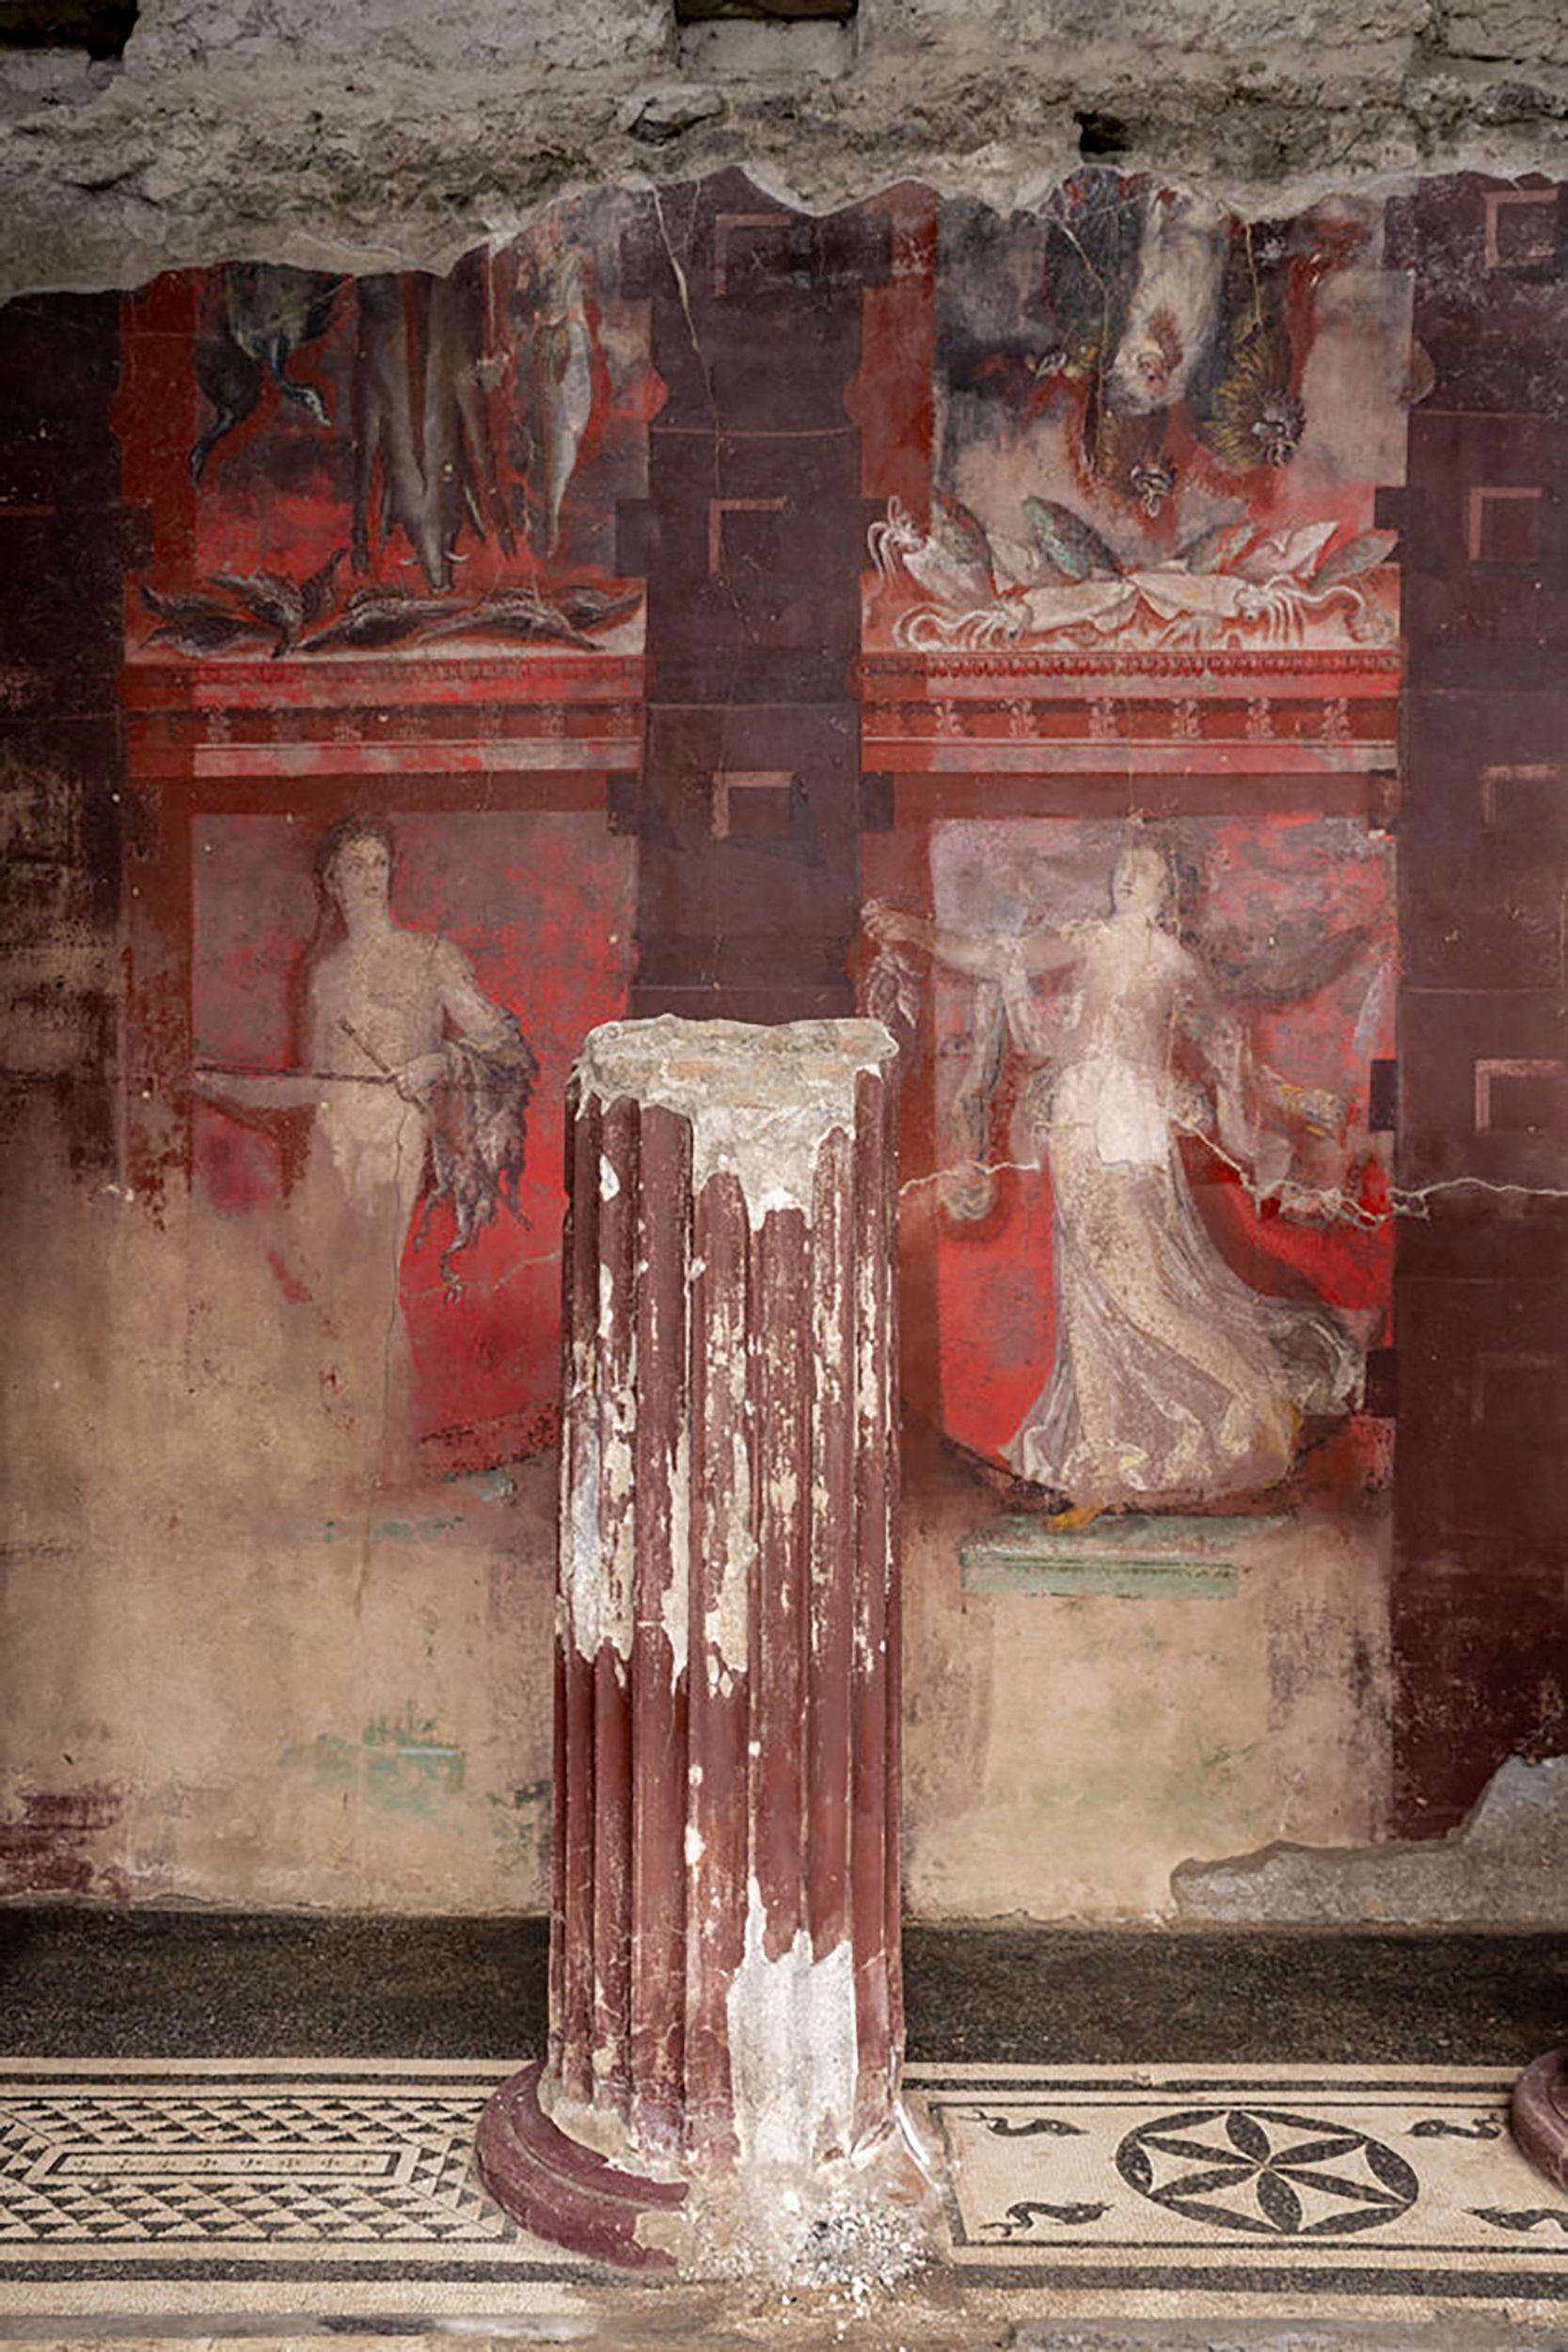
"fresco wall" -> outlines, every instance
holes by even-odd
[[[906,187],[829,219],[792,215],[734,173],[672,191],[583,197],[439,278],[229,266],[166,276],[136,294],[18,302],[0,329],[0,517],[19,586],[0,625],[0,740],[8,842],[8,1453],[0,1886],[7,1894],[487,1910],[546,1901],[563,1083],[589,1026],[659,1010],[775,1021],[873,1010],[901,1043],[908,1888],[917,1913],[1117,1916],[1168,1911],[1173,1867],[1284,1838],[1345,1845],[1449,1829],[1505,1756],[1560,1750],[1568,1097],[1563,1034],[1563,199],[1553,186],[1458,180],[1247,223],[1193,193],[1089,168],[1027,215]]]

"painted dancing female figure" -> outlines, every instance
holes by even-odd
[[[1023,1478],[1069,1498],[1073,1524],[1113,1506],[1153,1510],[1259,1492],[1287,1476],[1304,1421],[1342,1414],[1359,1399],[1364,1356],[1351,1330],[1327,1305],[1261,1296],[1227,1265],[1200,1217],[1180,1156],[1181,1134],[1212,1130],[1226,1152],[1251,1161],[1259,1139],[1246,1104],[1248,1055],[1240,1026],[1218,1007],[1210,975],[1171,927],[1172,875],[1162,850],[1145,837],[1125,844],[1114,868],[1109,916],[1003,939],[953,932],[921,918],[879,907],[867,918],[879,945],[917,948],[945,966],[998,987],[1015,1037],[1040,1039],[1034,983],[1051,977],[1069,987],[1063,1040],[1026,1104],[1053,1192],[1056,1340],[1053,1372],[1005,1451]],[[1177,1048],[1185,1040],[1207,1057],[1214,1098],[1180,1073]]]

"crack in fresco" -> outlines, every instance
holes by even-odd
[[[1426,1220],[1424,1204],[1437,1197],[1470,1189],[1533,1201],[1568,1201],[1568,1189],[1518,1184],[1505,1184],[1471,1175],[1436,1180],[1418,1187],[1390,1186],[1390,1205],[1386,1211],[1370,1211],[1347,1197],[1323,1196],[1331,1212],[1328,1221],[1338,1219],[1370,1232],[1402,1216]],[[991,1176],[1012,1174],[1037,1177],[1041,1171],[1040,1160],[998,1159],[982,1161],[957,1161],[900,1181],[899,1198],[940,1186],[953,1174]],[[1225,1152],[1205,1130],[1188,1124],[1180,1131],[1203,1144],[1206,1150],[1234,1173],[1256,1204],[1271,1199],[1270,1193],[1256,1184],[1250,1168]],[[1304,1221],[1313,1221],[1306,1212],[1297,1210]]]

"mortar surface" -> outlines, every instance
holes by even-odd
[[[772,193],[825,212],[911,177],[1009,209],[1036,201],[1086,155],[1206,187],[1246,211],[1281,215],[1327,191],[1465,167],[1515,174],[1559,167],[1568,109],[1568,34],[1553,0],[1323,0],[1290,20],[1252,0],[1141,0],[1109,11],[1074,0],[864,0],[847,36],[830,26],[705,25],[684,42],[665,0],[541,0],[522,13],[482,0],[432,10],[396,0],[312,8],[300,0],[144,0],[122,61],[89,61],[80,51],[0,51],[0,199],[7,219],[0,297],[29,289],[132,286],[164,269],[239,256],[356,271],[447,266],[483,237],[508,233],[559,197],[600,183],[657,187],[738,164]]]

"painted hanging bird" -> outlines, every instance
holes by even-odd
[[[1232,216],[1213,199],[1155,187],[1142,199],[1137,258],[1127,297],[1125,319],[1109,357],[1104,390],[1110,410],[1125,416],[1150,416],[1168,410],[1183,400],[1222,326],[1232,245]]]
[[[160,625],[149,634],[148,644],[167,643],[193,656],[212,655],[233,649],[245,641],[256,641],[266,633],[265,626],[250,613],[237,612],[231,606],[201,593],[165,595],[144,581],[137,584],[139,597],[146,610],[157,616]]]
[[[520,1207],[519,1187],[525,1163],[528,1110],[538,1073],[538,1059],[516,1022],[509,1017],[503,1041],[483,1047],[456,1039],[449,1043],[449,1071],[431,1095],[426,1195],[416,1239],[422,1239],[436,1204],[446,1201],[452,1210],[455,1230],[439,1262],[449,1299],[461,1295],[461,1287],[452,1262],[493,1219],[500,1203],[525,1227],[531,1222]]]
[[[501,487],[486,393],[490,372],[502,362],[486,349],[486,256],[479,250],[462,259],[448,276],[428,281],[424,328],[423,472],[439,507],[444,551],[451,559],[466,524],[483,540],[494,530],[506,555],[515,554],[515,543]]]
[[[372,650],[399,644],[423,630],[435,631],[433,626],[451,613],[451,605],[443,598],[416,598],[395,589],[367,589],[355,592],[331,626],[305,641],[300,649],[308,653],[338,648]]]
[[[1043,247],[1040,295],[1056,372],[1068,380],[1085,381],[1101,375],[1121,335],[1142,229],[1138,206],[1129,201],[1118,174],[1093,166],[1077,174],[1052,196],[1042,213]]]
[[[214,327],[198,335],[193,352],[197,382],[215,414],[189,453],[191,480],[199,481],[214,448],[254,411],[269,378],[283,398],[322,426],[329,421],[320,391],[288,373],[294,352],[325,336],[332,322],[341,278],[283,265],[230,263],[223,271],[222,316]]]
[[[1083,452],[1091,478],[1155,520],[1178,491],[1176,469],[1164,445],[1170,414],[1184,408],[1208,455],[1227,474],[1283,466],[1292,459],[1306,426],[1298,382],[1303,356],[1291,328],[1307,317],[1311,285],[1348,248],[1349,230],[1307,224],[1244,224],[1212,202],[1158,186],[1132,199],[1115,175],[1090,170],[1067,184],[1045,209],[1042,291],[1065,380],[1084,383]]]
[[[321,618],[330,598],[335,574],[347,549],[336,549],[320,569],[300,584],[271,572],[249,576],[215,574],[214,583],[229,592],[258,622],[274,632],[273,655],[276,659],[294,649],[306,628]]]
[[[1123,337],[1137,273],[1143,209],[1129,199],[1117,173],[1093,167],[1078,174],[1054,194],[1044,209],[1040,298],[1055,364],[1042,379],[1046,391],[1056,386],[1082,386],[1082,445],[1085,466],[1091,476],[1135,496],[1130,472],[1148,446],[1148,418],[1124,419],[1107,401],[1107,386]]]
[[[1315,291],[1322,278],[1348,259],[1362,234],[1356,222],[1322,212],[1297,220],[1239,226],[1232,238],[1219,326],[1206,363],[1195,379],[1188,398],[1199,438],[1223,469],[1233,473],[1288,465],[1299,447],[1307,421],[1299,388]]]
[[[479,632],[527,642],[548,641],[562,642],[585,650],[594,650],[593,639],[572,626],[562,610],[528,588],[501,587],[491,591],[471,607],[462,611],[448,610],[447,616],[431,628],[433,638]]]
[[[1299,446],[1306,425],[1305,405],[1291,387],[1294,353],[1282,317],[1270,320],[1259,318],[1230,343],[1224,371],[1208,389],[1198,418],[1199,437],[1227,472],[1243,472],[1263,465],[1277,469],[1289,464]]]
[[[373,545],[401,529],[434,592],[450,588],[460,538],[469,528],[482,541],[494,533],[509,556],[516,546],[501,488],[488,406],[488,386],[502,358],[486,348],[486,257],[478,252],[463,259],[448,276],[373,274],[357,280],[357,326],[354,367],[355,477],[350,557],[356,575],[370,570]]]
[[[373,536],[384,544],[401,527],[433,591],[450,588],[451,557],[443,508],[445,484],[427,475],[422,442],[422,401],[416,402],[415,356],[409,330],[409,310],[422,307],[427,326],[429,280],[416,276],[406,281],[397,275],[381,272],[357,280],[357,330],[354,369],[355,477],[350,557],[355,573],[363,576],[370,568]]]

